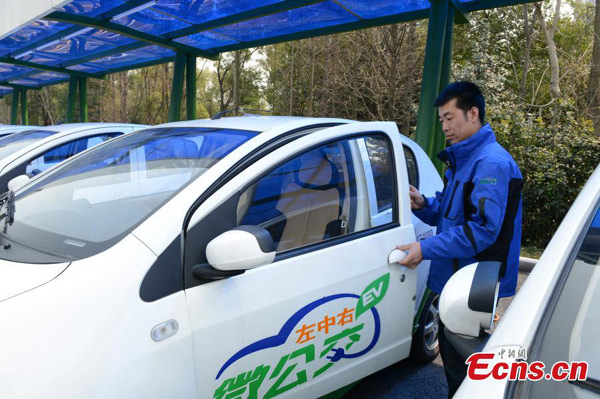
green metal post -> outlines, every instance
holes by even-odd
[[[443,50],[442,63],[438,93],[448,85],[450,81],[451,64],[452,56],[453,33],[455,14],[455,6],[450,2],[448,11],[445,36]],[[441,128],[441,124],[434,107],[435,120],[434,131],[434,139],[431,153],[435,156],[446,147],[446,141],[445,136]],[[440,175],[443,173],[443,164],[436,156],[434,164]]]
[[[187,120],[193,120],[197,118],[196,111],[197,98],[196,97],[196,56],[188,53],[187,58],[186,83],[186,96]]]
[[[68,92],[67,107],[66,119],[66,123],[72,123],[74,122],[76,102],[76,97],[78,78],[75,76],[70,76]]]
[[[17,124],[18,114],[18,110],[19,100],[20,90],[16,89],[13,89],[12,97],[11,112],[11,122],[12,126]]]
[[[183,87],[187,54],[179,52],[176,56],[174,67],[173,83],[172,87],[171,98],[168,121],[170,122],[180,121],[181,102],[183,93]]]
[[[25,90],[20,90],[21,104],[21,124],[24,125],[28,125],[29,123],[28,113],[27,98],[27,91]]]
[[[87,77],[79,77],[79,102],[80,118],[80,122],[88,122],[88,109],[87,86]]]
[[[430,0],[431,5],[425,54],[423,74],[418,116],[417,122],[416,141],[425,151],[437,167],[440,163],[436,156],[436,132],[438,125],[438,116],[433,103],[439,91],[444,53],[444,47],[449,7],[449,0]]]

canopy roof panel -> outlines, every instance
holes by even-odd
[[[66,81],[72,76],[99,77],[119,71],[172,61],[178,51],[213,59],[222,52],[303,38],[425,18],[429,15],[430,4],[428,0],[144,0],[74,0],[67,4],[50,10],[45,17],[32,22],[0,40],[0,84],[37,88]],[[524,0],[452,0],[462,13],[520,3]],[[0,87],[0,97],[12,91],[10,86]]]

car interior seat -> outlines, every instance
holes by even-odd
[[[338,168],[321,153],[317,153],[313,151],[302,157],[300,168],[295,170],[293,181],[284,188],[281,196],[275,208],[284,215],[286,220],[277,248],[278,252],[324,240],[341,234],[341,225],[340,214],[344,202],[343,193],[339,186],[340,178]]]

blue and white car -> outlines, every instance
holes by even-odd
[[[317,398],[409,356],[415,327],[413,322],[424,293],[422,272],[399,266],[397,247],[435,232],[412,216],[408,192],[411,183],[428,196],[441,189],[442,181],[424,152],[390,122],[355,122],[342,119],[274,117],[234,117],[164,124],[110,140],[39,175],[4,200],[0,253],[0,317],[10,325],[0,330],[0,394],[7,396],[82,397]],[[422,342],[431,330],[421,328]]]
[[[20,131],[5,137],[0,138],[0,192],[5,192],[8,187],[8,182],[15,177],[21,175],[33,176],[44,171],[53,166],[68,159],[74,155],[112,138],[147,127],[146,125],[118,123],[75,123],[69,124],[35,128]]]

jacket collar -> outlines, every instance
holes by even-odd
[[[439,159],[446,163],[450,162],[455,163],[452,161],[466,159],[479,149],[488,144],[496,142],[495,136],[489,123],[485,123],[480,130],[467,139],[449,146],[437,155]]]

